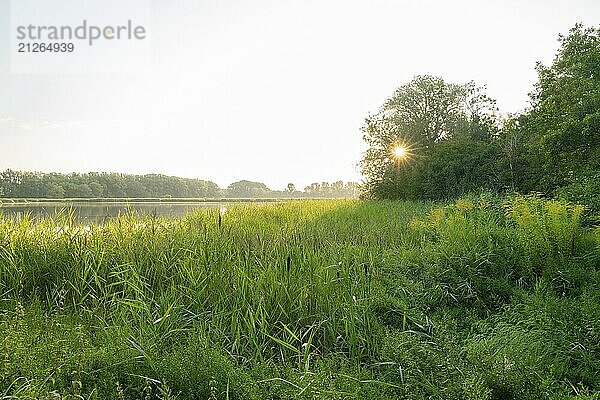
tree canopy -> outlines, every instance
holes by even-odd
[[[156,174],[144,175],[135,175],[111,173],[64,174],[14,171],[9,169],[0,173],[0,187],[4,197],[27,198],[108,198],[143,197],[216,197],[220,195],[220,188],[213,182],[204,180],[181,178]]]
[[[579,24],[572,28],[567,36],[560,36],[559,41],[561,46],[553,63],[548,67],[538,63],[537,69],[539,78],[532,96],[532,107],[530,111],[522,115],[520,120],[522,128],[526,135],[533,166],[539,169],[539,181],[529,183],[532,189],[547,192],[552,192],[563,186],[574,183],[600,172],[600,28],[585,28]]]
[[[304,192],[298,191],[293,183],[288,184],[284,190],[272,190],[263,183],[245,180],[234,182],[225,189],[221,189],[216,183],[209,181],[176,177],[156,174],[144,175],[135,175],[112,173],[65,174],[16,171],[8,169],[0,172],[0,197],[9,198],[47,198],[51,199],[72,198],[232,198],[282,198],[327,197],[335,198],[354,197],[358,194],[358,184],[351,182],[346,183],[339,181],[331,184],[327,182],[310,184]]]
[[[406,198],[439,199],[456,197],[470,191],[482,189],[501,191],[541,192],[550,195],[562,195],[570,199],[600,208],[600,74],[600,28],[585,28],[578,23],[566,36],[559,36],[559,49],[551,66],[537,65],[538,80],[532,93],[530,108],[519,115],[498,119],[495,102],[485,94],[485,90],[471,82],[464,84],[447,83],[440,77],[418,76],[398,89],[383,105],[378,113],[367,118],[363,127],[364,139],[368,145],[361,164],[367,196],[379,198]],[[407,148],[407,157],[400,158],[392,152],[400,145]]]
[[[417,76],[410,82],[397,89],[391,98],[386,101],[378,113],[367,118],[363,127],[364,139],[369,146],[361,163],[362,172],[366,179],[365,188],[372,196],[391,198],[439,198],[450,194],[439,190],[438,182],[448,179],[465,181],[469,172],[465,171],[462,156],[471,157],[469,148],[491,142],[498,132],[495,102],[485,94],[484,88],[478,87],[472,82],[461,84],[446,83],[442,78],[430,76]],[[405,147],[407,160],[400,160],[393,152],[397,146]],[[431,176],[425,171],[440,173],[439,166],[446,172],[446,176]],[[454,145],[447,145],[450,140]]]

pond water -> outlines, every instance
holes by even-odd
[[[35,219],[49,217],[68,210],[73,213],[76,219],[81,222],[90,222],[101,223],[111,218],[128,213],[133,213],[140,216],[150,215],[163,216],[181,216],[200,208],[223,208],[232,203],[224,202],[171,202],[60,202],[41,202],[21,204],[0,204],[0,216],[11,218],[20,219],[27,215]]]

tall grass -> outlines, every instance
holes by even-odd
[[[412,202],[300,201],[259,206],[241,204],[228,206],[227,210],[203,209],[181,218],[122,216],[103,225],[81,226],[68,211],[46,220],[0,220],[0,326],[3,360],[0,365],[0,394],[17,397],[68,396],[75,398],[397,398],[465,398],[498,398],[499,394],[532,395],[520,387],[540,387],[535,377],[519,375],[500,385],[494,367],[499,361],[493,357],[481,364],[476,356],[514,345],[494,341],[498,331],[487,326],[514,326],[512,303],[529,304],[545,284],[560,305],[567,301],[579,308],[597,304],[597,272],[592,265],[600,240],[579,225],[579,207],[532,198],[499,199],[484,196],[464,199],[444,207]],[[549,393],[574,394],[599,389],[593,373],[600,371],[592,362],[579,363],[580,373],[571,374],[566,368],[546,369],[526,361],[550,377]],[[554,342],[535,323],[522,329],[524,343],[543,346],[546,363],[567,354],[546,344]],[[580,338],[590,361],[598,360],[592,334]],[[583,314],[571,322],[576,329],[591,329]]]

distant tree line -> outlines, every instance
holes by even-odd
[[[7,198],[166,198],[217,198],[221,197],[242,198],[284,198],[307,197],[355,197],[358,192],[358,184],[350,182],[345,184],[340,181],[330,184],[326,182],[312,184],[302,192],[296,190],[294,185],[290,183],[284,190],[278,191],[270,189],[263,183],[244,180],[233,183],[225,189],[221,189],[216,183],[209,181],[168,176],[158,174],[140,175],[113,173],[101,173],[67,174],[15,171],[8,169],[0,173],[0,196]]]
[[[448,83],[439,77],[419,76],[401,87],[384,103],[379,112],[368,117],[363,128],[364,139],[369,146],[362,160],[362,172],[366,179],[364,186],[366,197],[416,199],[450,199],[475,190],[538,192],[586,204],[600,211],[600,28],[584,28],[578,24],[565,36],[559,36],[560,47],[552,66],[537,65],[538,81],[531,96],[530,106],[523,114],[500,118],[494,101],[485,94],[485,90],[471,82],[463,85]]]
[[[4,197],[27,198],[114,198],[137,197],[214,197],[220,195],[220,189],[215,183],[202,180],[181,178],[155,174],[147,175],[134,175],[114,173],[100,173],[70,174],[48,173],[13,171],[9,169],[0,173],[0,186]]]
[[[344,183],[343,181],[314,183],[304,188],[304,191],[298,191],[293,183],[289,183],[283,191],[270,190],[264,183],[243,180],[230,184],[225,191],[226,197],[237,197],[241,198],[245,197],[256,198],[266,197],[285,198],[350,198],[359,196],[359,184],[355,182],[350,182]]]
[[[328,198],[335,197],[347,197],[349,198],[358,196],[359,192],[359,185],[354,182],[348,182],[345,184],[341,181],[337,181],[330,184],[329,182],[314,183],[304,188],[304,192],[311,197],[324,197]]]

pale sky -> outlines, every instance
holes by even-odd
[[[600,0],[547,1],[400,1],[366,0],[156,0],[151,3],[152,21],[148,29],[153,59],[145,72],[129,74],[11,74],[9,39],[13,34],[10,25],[10,1],[0,0],[0,170],[7,169],[66,172],[110,171],[141,174],[157,173],[212,180],[224,187],[236,180],[245,179],[261,181],[274,189],[282,189],[289,181],[301,188],[313,182],[360,179],[357,164],[364,149],[360,127],[368,113],[375,112],[396,88],[418,74],[434,74],[457,84],[471,80],[488,87],[488,95],[497,99],[501,112],[514,113],[527,107],[529,94],[536,79],[535,61],[550,63],[558,47],[557,35],[566,32],[577,22],[597,26],[600,22]]]

